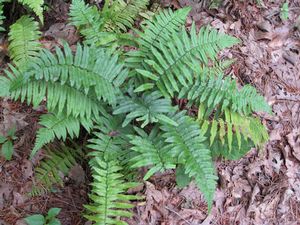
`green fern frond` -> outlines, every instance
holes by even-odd
[[[54,184],[55,185],[63,186],[63,179],[62,175],[65,176],[69,173],[70,169],[76,164],[76,159],[80,153],[80,149],[76,149],[70,148],[66,146],[60,146],[58,149],[53,147],[49,148],[45,151],[46,156],[41,162],[39,166],[35,168],[35,179],[36,183],[30,193],[31,196],[35,196],[44,194],[50,191]]]
[[[117,46],[121,44],[126,42],[133,43],[133,40],[131,35],[109,31],[107,28],[107,21],[111,19],[112,13],[112,9],[105,13],[101,13],[95,6],[90,6],[82,0],[73,0],[70,7],[70,11],[69,16],[70,16],[71,24],[77,27],[82,35],[85,37],[84,43],[89,45],[102,46],[113,48],[113,46]]]
[[[14,24],[10,26],[9,37],[9,44],[8,49],[10,56],[15,64],[19,69],[24,71],[27,67],[30,62],[37,56],[41,48],[41,45],[38,40],[39,40],[41,33],[39,29],[38,23],[28,16],[23,16],[14,23]]]
[[[42,23],[43,23],[43,10],[44,0],[18,0],[18,2],[24,5],[29,7],[29,9],[31,9],[39,18]]]
[[[165,142],[168,143],[167,147],[170,148],[170,152],[172,156],[178,158],[178,163],[184,165],[185,173],[190,177],[195,179],[197,185],[200,189],[208,203],[209,210],[211,208],[215,189],[216,185],[217,176],[215,174],[214,166],[212,160],[210,151],[207,148],[204,143],[206,138],[202,134],[198,123],[188,116],[184,116],[185,112],[184,111],[180,113],[171,118],[178,123],[177,127],[170,125],[166,124],[161,126],[161,128],[164,132],[163,137],[165,138]]]
[[[31,153],[31,157],[35,155],[37,151],[38,151],[46,144],[50,143],[56,138],[65,141],[68,135],[72,139],[79,136],[80,129],[80,125],[84,125],[83,126],[89,133],[93,126],[93,123],[91,119],[87,119],[81,118],[81,119],[63,115],[57,115],[46,114],[41,116],[39,124],[44,126],[37,131],[35,145]]]
[[[160,45],[160,49],[152,46],[149,56],[154,56],[154,58],[145,59],[144,62],[147,66],[142,70],[140,69],[136,71],[140,74],[139,75],[150,79],[152,86],[157,86],[164,96],[174,96],[174,93],[179,91],[181,87],[189,87],[193,82],[194,73],[199,74],[201,71],[199,66],[200,62],[207,64],[209,59],[215,60],[217,52],[222,49],[238,43],[237,39],[227,35],[218,33],[216,30],[202,27],[197,35],[195,26],[193,25],[189,34],[184,30],[179,34],[173,35],[173,38],[165,45]],[[151,68],[151,71],[150,71],[146,68]]]
[[[94,128],[98,131],[93,132],[94,138],[89,139],[89,144],[86,146],[95,151],[89,152],[89,156],[99,157],[99,156],[103,157],[103,155],[108,155],[112,158],[118,159],[119,158],[124,154],[123,147],[124,146],[128,145],[128,141],[121,136],[117,136],[119,135],[118,131],[112,131],[108,133],[104,133],[101,127],[96,127]]]
[[[83,92],[71,87],[57,83],[49,83],[42,81],[34,81],[24,82],[23,77],[19,78],[17,77],[16,79],[11,81],[10,95],[14,100],[18,100],[19,98],[22,103],[26,100],[28,105],[32,103],[35,107],[39,105],[43,100],[47,99],[47,103],[46,105],[48,110],[59,115],[64,114],[68,116],[86,118],[94,117],[98,117],[100,111],[101,103],[95,99],[91,98],[83,93]],[[81,104],[77,104],[80,102]]]
[[[194,83],[188,87],[184,87],[180,90],[178,98],[186,98],[192,103],[198,106],[202,103],[206,105],[201,108],[205,108],[205,112],[201,112],[200,115],[205,115],[203,116],[208,117],[212,110],[218,108],[222,111],[227,108],[231,111],[248,116],[254,112],[264,112],[271,113],[271,109],[264,99],[261,95],[257,93],[256,89],[249,85],[244,86],[241,90],[238,89],[235,82],[229,76],[224,79],[213,72],[214,73],[210,75],[202,73],[195,81]]]
[[[144,121],[141,125],[142,129],[145,126],[150,123],[155,123],[159,121],[168,123],[176,126],[178,124],[174,120],[170,119],[166,114],[170,112],[174,112],[176,110],[175,107],[172,107],[170,99],[162,98],[162,95],[157,91],[150,93],[144,93],[141,98],[124,96],[119,100],[119,104],[113,113],[117,115],[127,113],[126,117],[122,125],[125,126],[135,119],[138,121]]]
[[[210,145],[213,145],[215,140],[219,141],[227,148],[223,147],[223,156],[231,155],[232,150],[236,151],[241,150],[242,144],[246,144],[248,137],[254,145],[259,146],[265,143],[268,139],[268,135],[265,126],[256,118],[252,117],[252,112],[265,112],[270,113],[271,109],[262,96],[258,94],[254,87],[247,85],[239,90],[236,85],[236,82],[228,77],[224,79],[220,76],[203,74],[188,88],[185,87],[181,89],[178,97],[188,99],[190,104],[193,104],[199,107],[198,114],[198,118],[203,134],[207,134],[210,138]],[[235,140],[237,149],[232,148],[234,139]],[[251,127],[255,127],[257,129],[249,128]],[[243,142],[241,138],[245,139]]]
[[[131,140],[130,143],[134,146],[130,149],[138,154],[132,158],[131,161],[133,163],[131,167],[136,168],[147,166],[151,167],[144,177],[144,180],[146,180],[150,177],[157,172],[162,172],[168,169],[176,169],[176,161],[172,157],[170,153],[170,148],[165,145],[165,141],[163,137],[159,133],[160,131],[157,126],[150,131],[152,132],[148,135],[143,132],[144,134],[140,136],[132,135],[130,136]],[[140,133],[143,131],[141,129]]]
[[[49,111],[59,114],[64,113],[78,118],[78,116],[88,118],[98,116],[101,109],[101,100],[113,105],[116,104],[116,99],[120,92],[119,87],[123,83],[127,76],[127,71],[122,64],[118,62],[118,56],[113,56],[104,50],[85,46],[78,45],[74,56],[69,46],[65,44],[64,53],[58,48],[56,50],[56,55],[44,49],[37,58],[30,63],[26,72],[22,73],[15,68],[10,66],[12,72],[6,71],[7,75],[11,78],[10,87],[12,99],[26,100],[28,104],[33,103],[34,107],[38,105],[47,98],[47,107]]]
[[[73,54],[71,48],[66,44],[64,44],[64,53],[57,47],[54,55],[49,50],[43,50],[36,60],[30,65],[29,72],[37,81],[42,79],[46,81],[57,82],[62,85],[66,84],[79,90],[83,90],[85,94],[91,93],[96,95],[96,96],[99,101],[102,99],[110,104],[116,104],[116,96],[119,91],[118,88],[125,80],[127,76],[127,72],[122,63],[119,63],[117,55],[112,55],[108,51],[78,44],[75,55]]]
[[[131,51],[127,53],[128,57],[127,56],[126,61],[129,67],[142,69],[143,63],[145,67],[146,66],[143,60],[149,58],[154,58],[151,54],[151,48],[154,46],[159,49],[161,45],[165,45],[171,40],[173,35],[179,32],[183,27],[186,21],[187,16],[191,8],[187,7],[174,11],[174,12],[170,9],[162,11],[154,15],[152,19],[145,22],[145,25],[142,25],[142,32],[136,30],[139,36],[137,41],[139,50],[137,51]]]
[[[69,15],[71,22],[71,24],[77,27],[82,35],[85,37],[86,44],[94,44],[97,46],[106,45],[117,40],[116,34],[105,32],[104,29],[104,18],[100,17],[100,13],[96,6],[90,6],[82,0],[73,0],[70,7],[70,11]]]
[[[119,217],[131,217],[132,213],[126,210],[134,207],[129,201],[141,199],[140,197],[132,195],[126,195],[125,192],[130,188],[136,187],[138,183],[131,183],[123,181],[123,175],[119,172],[123,170],[116,161],[110,159],[95,157],[91,165],[94,180],[92,184],[92,192],[89,196],[93,203],[84,206],[87,210],[88,213],[84,216],[89,220],[95,222],[94,224],[99,225],[118,224],[122,225],[126,225],[126,222],[120,221]]]
[[[110,7],[106,8],[104,6],[104,9],[102,13],[103,16],[108,18],[107,19],[105,25],[105,29],[110,32],[114,32],[118,33],[121,32],[125,32],[132,27],[136,18],[139,14],[141,11],[145,10],[149,2],[149,0],[130,0],[126,1],[122,0],[117,0],[112,3]]]
[[[118,161],[120,166],[122,166],[126,179],[130,179],[131,180],[136,177],[136,171],[131,168],[132,163],[131,162],[132,157],[135,155],[130,149],[129,137],[127,135],[133,134],[133,130],[131,126],[122,127],[121,125],[124,118],[123,116],[112,116],[105,113],[101,113],[104,115],[96,120],[97,125],[94,128],[93,137],[88,140],[87,147],[91,149],[92,151],[88,153],[88,156],[94,157],[98,157],[102,158],[105,156]],[[91,166],[93,161],[91,160]]]
[[[180,32],[183,27],[186,21],[187,16],[191,9],[190,7],[186,7],[175,11],[172,11],[170,8],[160,12],[153,17],[152,20],[148,20],[143,27],[142,32],[139,32],[139,38],[138,42],[141,51],[145,53],[150,50],[154,46],[160,49],[160,44],[165,45],[171,40],[173,35]]]
[[[99,25],[99,27],[102,25],[100,17],[100,14],[96,6],[90,6],[83,1],[81,0],[73,0],[70,6],[70,10],[69,15],[71,22],[71,24],[79,28],[87,27],[91,27],[95,24],[95,20],[97,22],[101,22],[97,25]]]

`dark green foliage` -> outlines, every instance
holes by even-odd
[[[166,34],[170,33],[170,38],[167,43],[161,42],[156,48],[156,45],[151,45],[147,42],[141,42],[140,50],[134,54],[135,61],[139,62],[143,67],[136,70],[138,76],[142,76],[148,80],[147,85],[144,83],[137,87],[136,91],[144,91],[157,87],[165,97],[172,96],[180,91],[181,87],[188,87],[193,84],[193,76],[200,73],[200,62],[207,64],[209,58],[215,60],[216,55],[221,49],[232,46],[234,44],[238,43],[238,40],[230,36],[220,34],[215,30],[203,27],[197,35],[195,26],[193,25],[189,34],[183,29],[175,34],[176,29],[166,33]],[[164,38],[150,32],[154,43],[156,38],[164,40]],[[145,29],[145,33],[149,32],[147,27]],[[172,17],[171,13],[168,17]],[[139,59],[143,56],[142,60]]]
[[[50,191],[53,185],[63,186],[63,177],[67,175],[72,167],[76,164],[76,158],[80,155],[81,149],[76,149],[70,148],[63,145],[58,148],[53,146],[49,148],[45,152],[46,156],[39,166],[35,168],[35,184],[30,194],[31,196],[41,195]]]
[[[184,115],[184,112],[176,115],[172,118],[179,124],[177,127],[165,124],[161,128],[163,131],[162,135],[165,139],[165,142],[170,149],[172,156],[177,158],[178,162],[182,165],[184,165],[185,173],[194,178],[198,186],[204,195],[208,203],[210,209],[212,202],[217,178],[214,174],[214,167],[212,161],[211,154],[208,148],[204,145],[205,138],[201,132],[199,124],[190,117]]]

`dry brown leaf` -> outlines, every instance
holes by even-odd
[[[50,26],[50,27],[44,34],[45,37],[50,37],[55,39],[56,40],[64,40],[68,42],[70,46],[71,45],[72,45],[78,41],[80,37],[79,36],[74,26],[63,23],[56,23]]]
[[[2,182],[1,184],[0,182],[0,209],[2,209],[4,207],[5,203],[10,197],[11,194],[13,190],[13,186],[11,184],[7,184]]]
[[[77,185],[78,185],[85,182],[85,173],[81,165],[77,164],[73,166],[70,170],[68,175],[70,179],[74,180]]]

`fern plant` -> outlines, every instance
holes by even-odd
[[[202,192],[211,208],[217,180],[212,159],[219,156],[230,159],[235,159],[242,156],[253,146],[259,147],[265,143],[268,137],[267,132],[259,118],[253,116],[253,112],[258,111],[271,112],[270,107],[252,86],[246,86],[239,89],[231,78],[224,78],[222,71],[226,62],[217,61],[217,52],[240,42],[236,38],[220,33],[208,27],[203,27],[197,32],[194,23],[188,32],[184,26],[190,7],[176,11],[166,10],[155,15],[132,34],[123,33],[132,27],[135,16],[148,2],[140,1],[105,1],[102,11],[79,0],[73,0],[70,10],[70,20],[81,32],[85,39],[84,45],[78,44],[75,52],[65,43],[63,49],[57,48],[54,53],[43,49],[35,56],[24,70],[17,66],[10,66],[5,76],[0,78],[0,94],[35,106],[45,104],[49,113],[41,117],[42,128],[38,131],[33,155],[46,144],[56,139],[65,140],[67,136],[74,138],[78,136],[82,126],[91,135],[88,144],[91,170],[93,175],[92,192],[90,196],[92,201],[87,207],[86,217],[97,224],[126,224],[119,219],[131,215],[125,210],[133,206],[128,202],[139,198],[135,196],[126,195],[126,189],[135,186],[135,182],[129,182],[129,178],[120,174],[123,169],[127,173],[139,167],[150,168],[143,179],[147,179],[155,173],[174,168],[194,180]],[[175,103],[177,99],[185,99],[187,111],[181,111]],[[124,45],[133,44],[131,50],[124,53]],[[190,109],[199,109],[193,115]],[[132,42],[122,42],[128,37]]]

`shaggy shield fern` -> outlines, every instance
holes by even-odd
[[[67,136],[74,138],[78,137],[83,126],[90,136],[87,146],[93,178],[91,198],[92,202],[86,206],[86,218],[98,224],[126,224],[119,219],[131,215],[126,209],[133,207],[129,200],[138,200],[137,196],[126,195],[126,190],[137,184],[128,180],[129,176],[123,176],[122,171],[129,175],[136,168],[145,167],[149,169],[144,178],[147,179],[155,173],[171,169],[180,168],[179,172],[194,180],[211,208],[217,180],[213,164],[213,157],[221,156],[230,159],[239,158],[253,146],[259,147],[267,141],[268,137],[267,131],[258,117],[253,116],[253,112],[258,111],[271,112],[270,107],[252,86],[247,86],[239,89],[231,78],[224,78],[222,71],[226,62],[219,62],[216,57],[219,51],[239,43],[238,39],[218,32],[208,27],[203,27],[197,32],[194,23],[188,32],[184,26],[190,7],[176,11],[166,10],[155,15],[135,31],[134,35],[122,33],[132,28],[134,20],[139,11],[146,7],[148,1],[106,1],[102,10],[86,4],[81,0],[73,0],[70,10],[71,23],[77,27],[86,40],[84,45],[78,44],[75,51],[66,44],[53,52],[43,50],[33,57],[25,69],[19,67],[18,63],[6,70],[6,76],[0,78],[0,94],[36,106],[44,103],[49,113],[41,117],[40,123],[42,127],[37,133],[36,143],[32,155],[45,145],[57,139],[65,141]],[[132,48],[124,53],[124,39],[131,40]],[[184,99],[186,111],[181,111],[177,105],[178,99]]]

